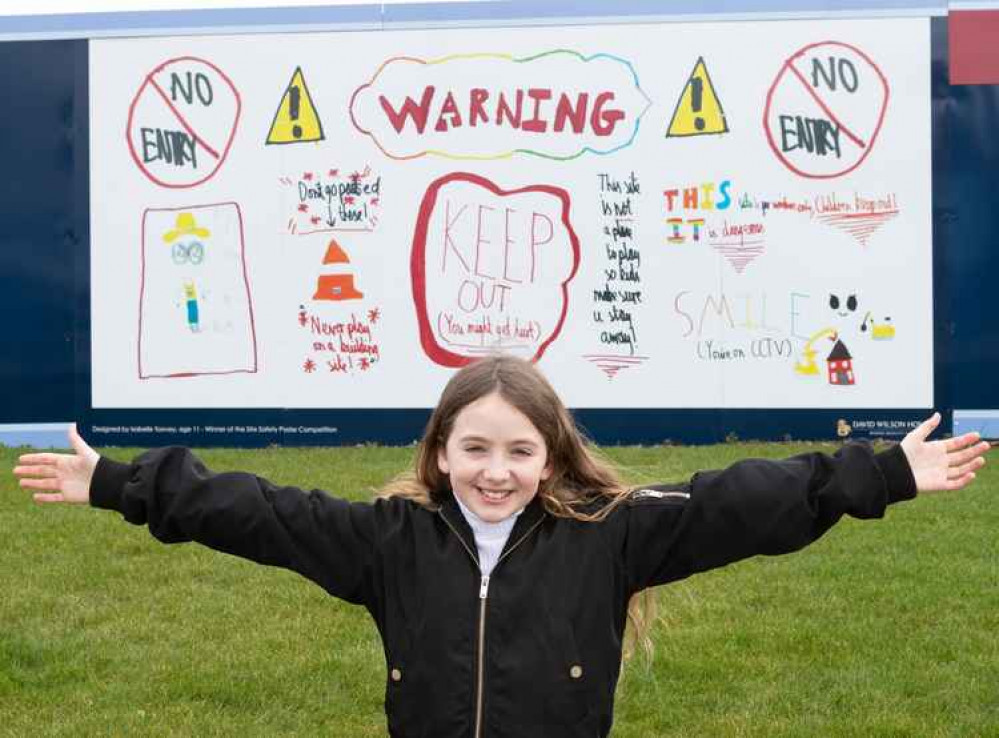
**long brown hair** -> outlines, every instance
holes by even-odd
[[[449,479],[438,468],[438,456],[448,440],[457,416],[467,405],[496,392],[531,421],[545,441],[551,475],[539,485],[538,495],[546,511],[554,516],[593,522],[602,520],[627,498],[630,490],[624,485],[615,466],[596,451],[578,428],[572,416],[546,378],[532,363],[512,356],[493,355],[475,361],[455,373],[445,387],[418,447],[413,470],[392,481],[379,491],[379,497],[400,496],[432,509],[441,505],[450,493]],[[637,641],[651,655],[651,642],[646,632],[655,616],[654,600],[646,592],[629,602],[628,617],[632,630],[625,651],[628,655]]]

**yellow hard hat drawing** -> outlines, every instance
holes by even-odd
[[[200,238],[206,238],[210,236],[210,230],[198,227],[193,214],[188,212],[180,212],[177,216],[174,229],[167,231],[163,236],[163,240],[167,243],[171,243],[179,237],[189,235],[194,235]]]

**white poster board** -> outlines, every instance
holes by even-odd
[[[929,21],[925,19],[421,30],[94,41],[90,46],[93,407],[217,407],[430,407],[455,367],[499,349],[536,360],[571,407],[808,408],[895,408],[933,405]]]

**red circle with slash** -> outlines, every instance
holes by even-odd
[[[126,132],[130,155],[145,176],[158,185],[169,188],[187,188],[200,185],[215,175],[226,159],[234,139],[241,111],[241,98],[231,79],[215,65],[206,60],[195,57],[180,57],[166,61],[148,73],[130,105]]]
[[[882,127],[890,95],[887,79],[871,58],[853,45],[835,41],[824,41],[806,46],[787,59],[768,91],[763,116],[763,124],[769,145],[779,160],[791,171],[805,178],[826,179],[842,176],[856,169],[869,155]],[[785,130],[774,131],[779,127],[771,116],[780,101],[800,97],[802,89],[808,97],[807,106],[817,117],[810,120],[823,121],[834,127],[848,155],[841,158],[842,167],[822,167],[823,158],[801,161],[799,156],[793,162],[786,147],[777,143],[776,137],[780,136],[782,144],[786,141]],[[848,60],[854,85],[873,83],[873,88],[866,90],[860,108],[847,106],[848,97],[835,92],[834,58],[837,54]],[[813,59],[813,83],[809,82],[803,71],[796,63],[806,59]],[[821,53],[829,58],[829,66],[816,72],[816,63]],[[831,81],[833,89],[821,93],[815,88],[820,75],[828,87]],[[848,85],[841,76],[841,93]],[[814,129],[810,132],[816,136],[825,132]],[[800,121],[803,116],[794,116]]]

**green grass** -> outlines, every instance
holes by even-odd
[[[328,597],[319,588],[288,572],[262,567],[192,545],[164,546],[112,513],[79,507],[35,506],[9,473],[0,476],[0,736],[381,736],[386,733],[382,702],[385,668],[377,635],[364,611]],[[843,521],[814,546],[791,556],[752,559],[659,590],[661,621],[654,630],[655,656],[650,662],[639,654],[626,666],[618,694],[614,736],[999,736],[999,471],[988,465],[971,490],[928,496],[891,508],[884,522]],[[407,466],[413,450],[367,447],[338,449],[209,450],[200,453],[213,470],[247,469],[279,482],[319,487],[357,500]],[[745,456],[781,456],[807,449],[802,445],[729,444],[715,447],[608,448],[633,482],[684,479],[698,469],[723,466]],[[13,467],[18,450],[0,448],[0,465]],[[112,448],[107,455],[124,461],[132,451]]]

